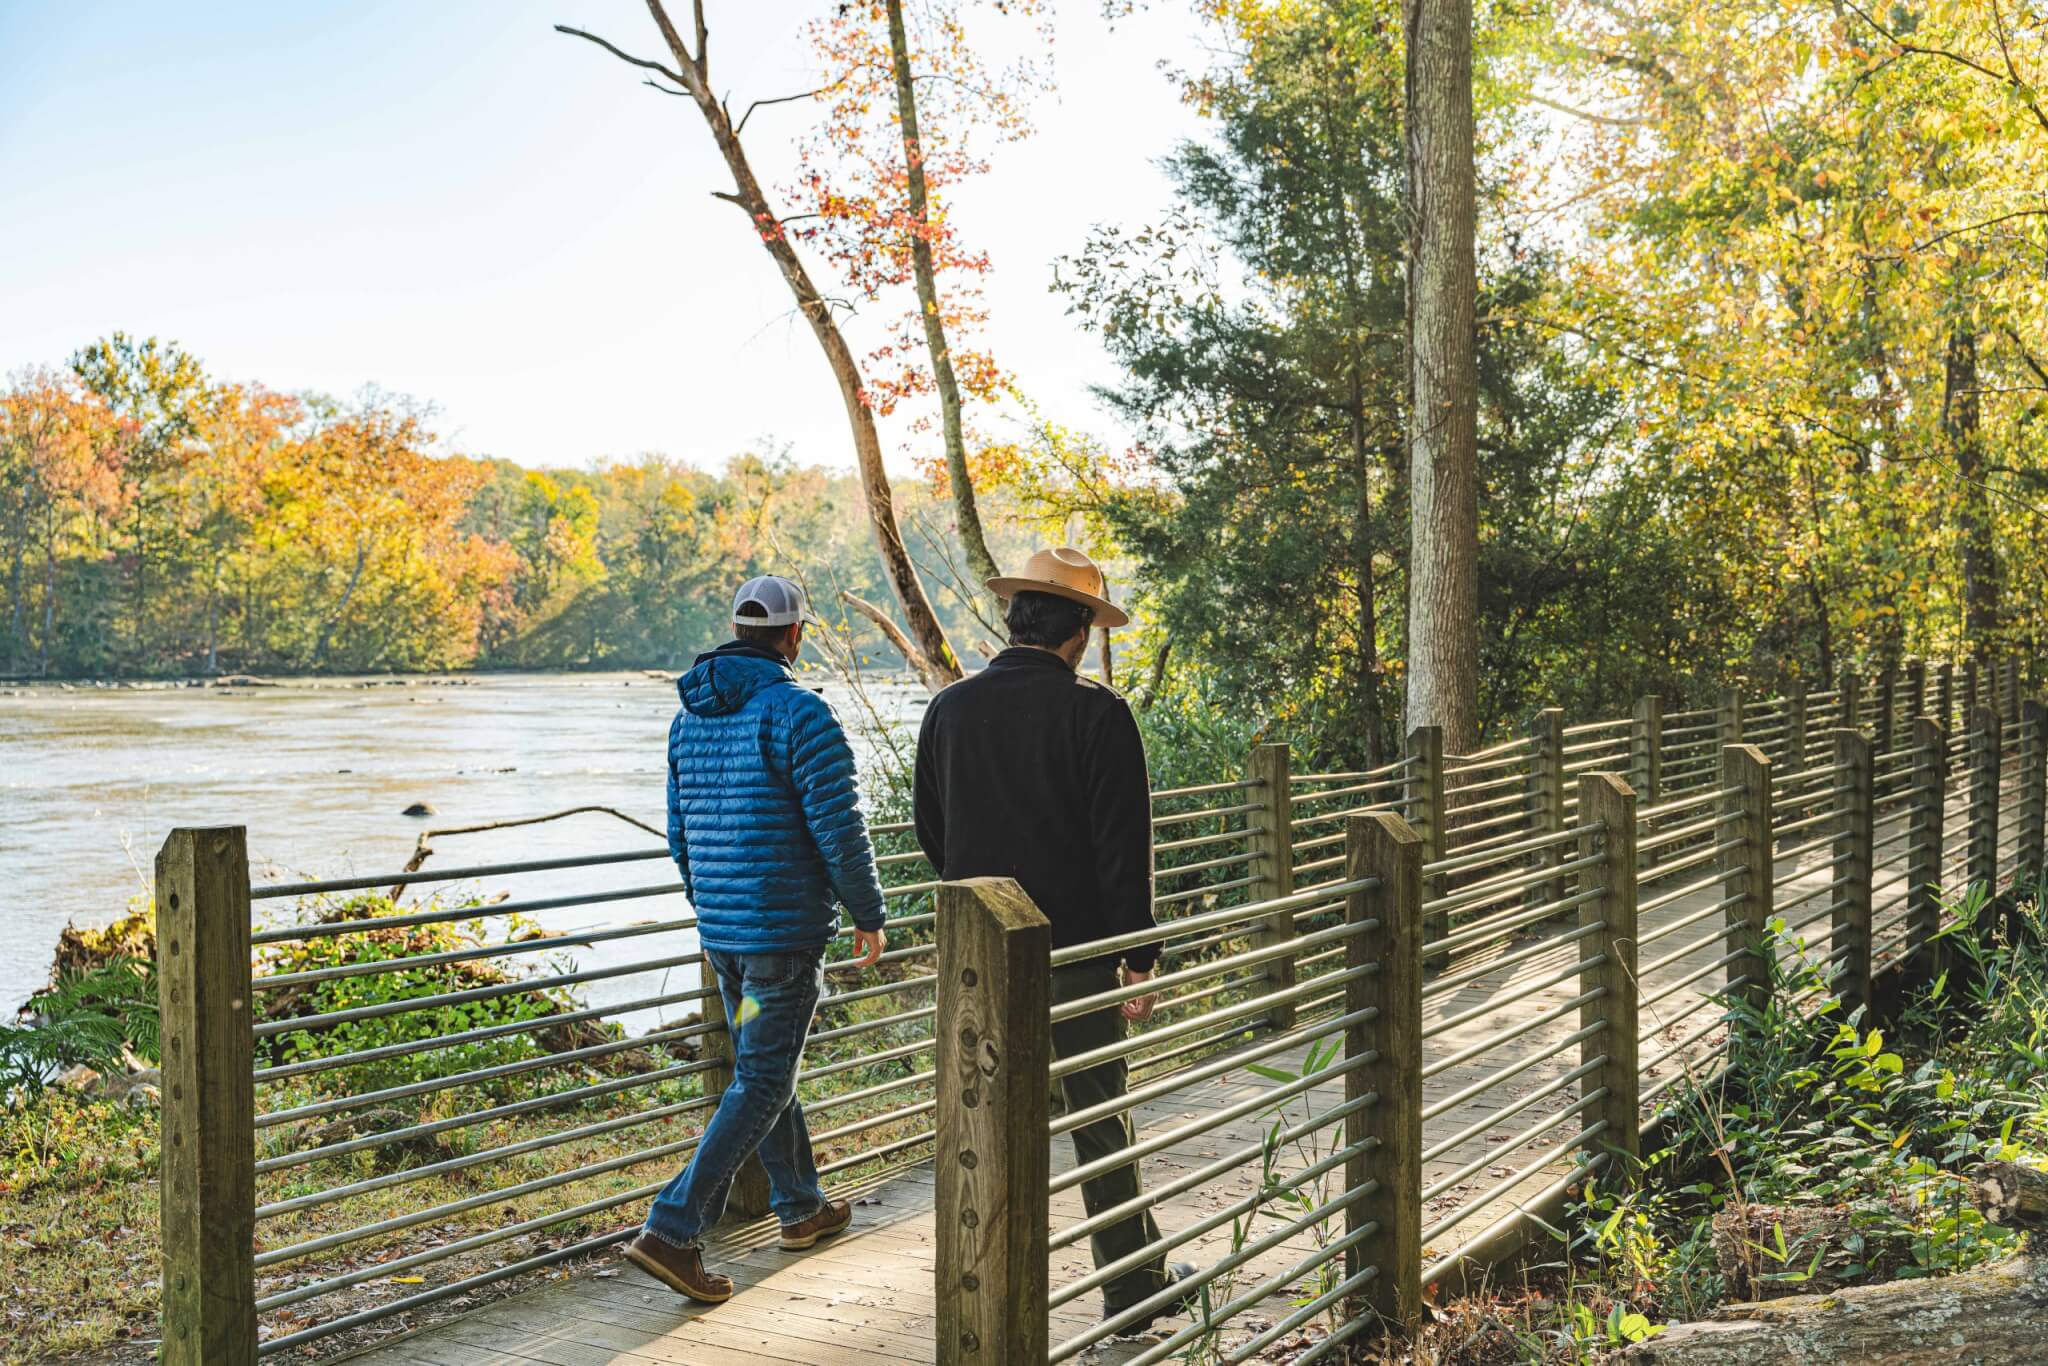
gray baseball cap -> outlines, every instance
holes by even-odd
[[[817,620],[809,611],[802,589],[791,580],[779,576],[767,575],[751,579],[741,586],[734,598],[732,624],[736,626],[785,626],[797,623],[817,624]],[[763,611],[764,615],[742,615],[741,608],[748,604],[757,604]]]

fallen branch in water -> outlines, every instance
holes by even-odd
[[[414,853],[401,871],[408,874],[417,871],[433,853],[428,841],[436,837],[489,831],[548,822],[580,814],[596,813],[609,815],[666,840],[666,833],[612,807],[599,805],[586,805],[537,816],[505,819],[470,825],[427,829],[418,836]],[[387,897],[395,903],[409,884],[401,880],[388,890]]]

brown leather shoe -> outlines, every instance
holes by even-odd
[[[701,1250],[675,1247],[643,1231],[624,1248],[625,1256],[636,1265],[675,1290],[698,1302],[712,1304],[724,1302],[734,1295],[734,1283],[729,1277],[707,1270],[703,1264]]]
[[[804,1250],[812,1247],[821,1240],[843,1231],[851,1223],[852,1211],[850,1203],[844,1200],[829,1200],[817,1213],[797,1223],[781,1225],[779,1247],[784,1250]]]

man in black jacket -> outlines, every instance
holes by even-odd
[[[1018,577],[990,580],[989,587],[1006,599],[1010,644],[983,671],[938,693],[923,718],[915,771],[915,822],[919,843],[943,880],[1002,875],[1016,880],[1050,922],[1055,949],[1153,927],[1150,798],[1143,744],[1133,715],[1120,694],[1076,672],[1092,626],[1122,626],[1129,619],[1107,600],[1102,574],[1084,553],[1065,547],[1035,554]],[[1159,946],[1151,943],[1053,969],[1050,996],[1055,1006],[1144,981],[1154,972]],[[1126,1022],[1149,1018],[1154,997],[1144,995],[1051,1026],[1054,1055],[1067,1058],[1122,1041]],[[1106,1316],[1115,1317],[1193,1270],[1154,1254],[1103,1286]],[[1061,1077],[1064,1106],[1072,1114],[1125,1096],[1128,1065],[1118,1057]],[[1138,1253],[1161,1236],[1149,1212],[1141,1210],[1110,1224],[1090,1237],[1094,1262],[1099,1268]],[[1119,1111],[1071,1131],[1077,1164],[1108,1159],[1133,1142],[1128,1112]],[[1134,1200],[1142,1190],[1134,1161],[1082,1183],[1084,1205],[1091,1216]],[[1137,1333],[1174,1306],[1171,1302],[1122,1329]]]

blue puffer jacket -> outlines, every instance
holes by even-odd
[[[682,706],[670,730],[667,796],[669,845],[697,914],[699,939],[708,948],[731,953],[772,953],[820,947],[837,929],[836,899],[847,907],[857,928],[878,929],[884,922],[882,894],[858,795],[854,758],[837,718],[826,700],[798,683],[780,656],[740,641],[700,656],[678,685]]]

